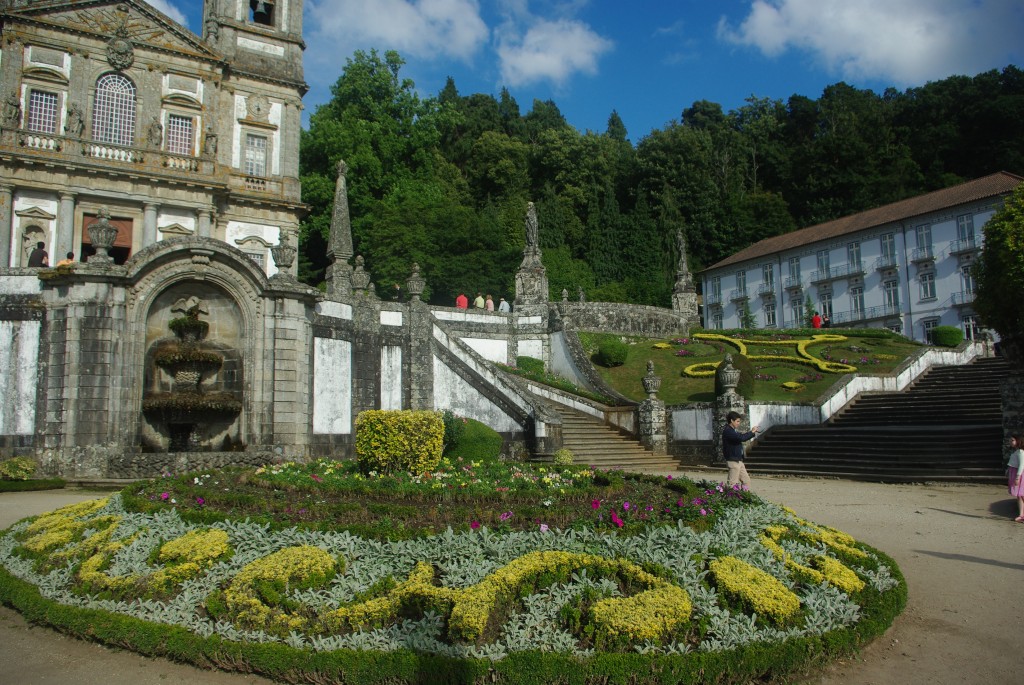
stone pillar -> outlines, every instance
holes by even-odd
[[[208,208],[198,210],[198,217],[197,236],[202,237],[212,237],[211,232],[212,222],[211,224],[212,213],[212,209]]]
[[[0,268],[11,266],[11,246],[13,239],[13,186],[6,184],[0,184]]]
[[[638,423],[640,440],[644,447],[655,454],[662,455],[667,454],[667,435],[666,406],[664,402],[657,399],[656,394],[660,388],[661,378],[654,374],[654,366],[652,361],[647,362],[647,374],[643,377],[642,382],[645,390],[648,394],[648,398],[641,402],[638,409],[639,419]]]
[[[157,215],[159,204],[144,202],[143,227],[143,248],[151,246],[157,242]]]
[[[52,259],[61,259],[66,253],[75,251],[74,246],[74,226],[76,193],[61,192],[58,220],[58,228],[56,244],[50,252]]]
[[[746,400],[735,391],[739,378],[740,372],[732,366],[732,357],[730,353],[725,358],[716,371],[716,386],[721,386],[723,392],[715,398],[713,435],[715,455],[715,461],[724,462],[721,439],[727,415],[731,410],[746,416]]]

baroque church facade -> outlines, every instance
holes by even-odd
[[[143,2],[11,0],[2,11],[3,41],[0,65],[0,266],[25,267],[31,250],[42,241],[53,265],[71,251],[79,261],[94,252],[88,229],[104,207],[119,230],[111,255],[119,265],[141,250],[167,238],[198,236],[218,239],[243,251],[269,276],[278,271],[269,249],[283,238],[294,244],[302,211],[298,169],[303,83],[302,1],[206,0],[201,38]]]

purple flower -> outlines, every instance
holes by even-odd
[[[500,520],[504,522],[511,518],[514,514],[510,511],[506,511],[499,516]]]
[[[204,498],[196,496],[195,500],[197,505],[201,506],[205,504],[205,502]]]
[[[549,528],[547,524],[542,523],[539,527],[540,532],[548,532]]]
[[[626,501],[623,504],[623,509],[627,511],[631,508],[630,502]]]
[[[596,499],[593,499],[591,503],[592,509],[596,510],[600,508],[600,500]]]
[[[471,521],[470,526],[472,530],[475,530],[479,528],[481,524],[478,521],[475,520]]]
[[[170,496],[168,492],[162,492],[160,496],[162,500],[166,501],[167,500],[168,500]]]

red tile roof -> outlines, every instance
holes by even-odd
[[[999,172],[974,180],[900,201],[831,221],[762,240],[736,253],[703,270],[703,272],[777,253],[805,245],[904,220],[963,204],[1007,194],[1023,181],[1024,177],[1006,172]]]

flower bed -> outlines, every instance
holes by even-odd
[[[214,472],[136,484],[109,498],[75,505],[15,525],[0,537],[0,599],[71,632],[204,664],[223,664],[294,682],[480,682],[588,682],[604,676],[611,682],[693,682],[694,674],[718,682],[740,682],[785,674],[832,653],[845,653],[884,630],[905,603],[905,586],[893,561],[838,531],[804,521],[790,511],[737,488],[679,479],[599,472],[588,468],[446,462],[419,478],[361,474],[346,463],[320,461],[308,465],[284,464],[253,471]],[[367,537],[336,521],[279,521],[264,503],[280,491],[295,505],[360,500],[382,512],[407,506],[405,513]],[[441,491],[473,516],[440,530],[426,511]],[[240,496],[263,492],[263,518],[251,517]],[[401,526],[428,528],[434,533],[409,537],[393,532]]]

